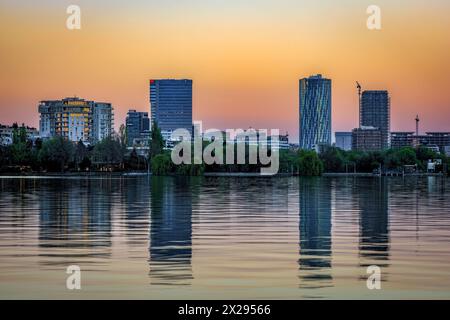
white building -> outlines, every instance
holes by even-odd
[[[81,141],[87,143],[95,143],[111,135],[113,126],[113,109],[110,103],[100,103],[86,100],[75,97],[73,98],[67,98],[60,100],[41,101],[39,105],[41,137],[46,138],[57,136],[62,136],[73,142]]]

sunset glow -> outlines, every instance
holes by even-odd
[[[348,131],[358,126],[358,101],[355,81],[359,81],[365,89],[387,89],[391,95],[392,131],[414,131],[416,113],[421,116],[421,131],[450,131],[450,37],[449,2],[445,0],[376,1],[382,11],[382,31],[369,31],[366,26],[366,8],[372,2],[351,0],[338,1],[266,1],[222,1],[218,0],[202,1],[115,1],[41,1],[38,7],[34,1],[20,1],[0,0],[0,121],[3,125],[18,122],[38,127],[39,117],[37,106],[40,100],[61,98],[74,95],[87,99],[111,102],[115,109],[115,128],[123,123],[128,109],[149,111],[148,83],[151,78],[190,78],[194,82],[193,119],[202,121],[206,127],[227,128],[279,128],[281,132],[288,131],[294,142],[298,139],[298,79],[319,73],[333,80],[333,131]],[[82,9],[82,29],[71,31],[65,28],[66,7],[74,2]]]

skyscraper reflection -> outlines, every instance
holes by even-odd
[[[193,186],[189,178],[169,178],[152,177],[151,190],[151,213],[150,236],[150,257],[149,261],[150,267],[150,276],[152,284],[170,285],[174,284],[179,285],[189,285],[192,278],[191,258],[192,256],[192,194]]]
[[[383,178],[377,179],[370,178],[366,179],[360,179],[356,180],[356,186],[355,191],[359,203],[360,219],[359,253],[361,260],[360,265],[365,267],[371,265],[375,265],[383,267],[388,265],[389,255],[389,230],[388,226],[389,222],[388,211],[388,190],[387,179]]]
[[[331,187],[328,179],[308,178],[299,178],[299,195],[300,199],[299,208],[300,221],[299,222],[300,240],[299,244],[300,248],[299,268],[300,270],[300,287],[307,288],[320,288],[332,286],[331,261]]]

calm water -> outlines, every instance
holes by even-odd
[[[270,179],[242,178],[174,178],[125,177],[121,178],[0,178],[0,298],[204,298],[209,299],[278,298],[291,299],[314,298],[450,298],[450,180],[437,177],[419,178],[274,178]],[[82,271],[81,291],[66,290],[66,268],[70,265],[79,265]],[[382,290],[368,290],[366,286],[366,267],[377,264],[382,270]]]

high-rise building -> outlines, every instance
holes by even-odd
[[[102,140],[107,137],[112,135],[113,125],[113,109],[110,103],[94,103],[94,107],[92,113],[92,138],[91,142],[97,142]]]
[[[302,149],[316,149],[321,145],[331,145],[331,80],[324,78],[320,75],[316,75],[308,78],[304,78],[299,81],[299,110],[300,114],[299,125],[299,147]]]
[[[129,110],[127,114],[126,120],[127,138],[127,143],[130,147],[136,144],[145,144],[150,137],[150,121],[147,112],[138,112],[135,110]]]
[[[95,143],[112,134],[113,110],[110,103],[99,103],[92,101],[88,101],[75,97],[71,98],[65,98],[61,100],[40,101],[38,108],[40,115],[40,134],[42,138],[48,138],[57,136],[61,136],[73,142],[81,141],[87,143]]]
[[[385,149],[390,147],[390,99],[388,91],[376,91],[370,90],[368,91],[363,91],[360,104],[360,127],[374,127],[380,129],[381,133],[381,149]]]
[[[336,147],[346,151],[350,151],[352,147],[352,132],[337,132],[335,133]]]
[[[170,140],[171,133],[177,129],[186,129],[192,134],[192,80],[184,79],[161,79],[159,80],[150,80],[150,99],[151,117],[152,123],[156,121],[165,141]]]
[[[382,133],[380,129],[373,127],[361,126],[360,128],[356,128],[352,130],[352,150],[359,151],[368,152],[373,151],[377,151],[382,149]]]

